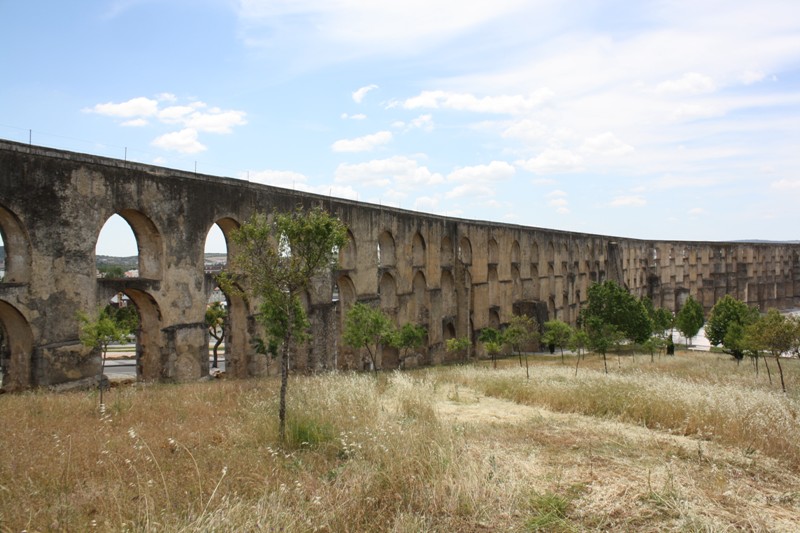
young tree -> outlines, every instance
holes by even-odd
[[[410,350],[419,348],[424,345],[427,332],[426,328],[420,325],[406,323],[399,329],[392,332],[388,339],[388,344],[400,351],[402,362],[406,359]]]
[[[745,303],[729,295],[726,295],[715,303],[709,315],[705,330],[706,336],[714,347],[722,345],[725,352],[733,356],[739,362],[744,356],[745,349],[744,336],[746,326],[755,322],[758,318],[759,314],[757,309],[749,306]]]
[[[97,318],[91,318],[86,314],[79,311],[78,316],[80,327],[79,339],[84,346],[94,349],[99,349],[101,353],[101,363],[100,372],[98,378],[98,384],[100,392],[100,405],[104,403],[104,394],[105,385],[103,381],[105,367],[107,359],[108,348],[111,343],[119,342],[123,342],[128,332],[117,322],[104,309],[98,312]]]
[[[205,315],[205,323],[210,336],[215,339],[215,343],[213,347],[213,357],[212,368],[218,368],[218,349],[225,337],[227,325],[227,308],[220,302],[214,302],[207,307]]]
[[[513,315],[507,328],[503,333],[504,339],[510,346],[513,351],[517,351],[521,363],[522,358],[521,351],[521,346],[537,341],[539,336],[538,325],[537,321],[533,318],[527,315]],[[529,379],[529,372],[528,355],[526,351],[525,358],[526,377]]]
[[[503,337],[500,331],[491,327],[488,327],[481,330],[478,339],[483,344],[493,363],[493,367],[497,368],[496,357],[499,354],[503,344]]]
[[[286,404],[290,350],[295,339],[300,340],[306,336],[308,321],[300,300],[301,294],[308,289],[313,277],[333,268],[337,262],[334,252],[347,243],[347,230],[343,223],[317,206],[309,210],[297,209],[288,213],[275,213],[269,218],[263,214],[257,214],[230,235],[236,251],[229,260],[233,274],[220,276],[221,287],[228,293],[239,293],[236,281],[247,288],[261,304],[257,319],[265,329],[269,337],[281,343],[281,386],[279,404],[279,438],[285,442]]]
[[[608,373],[606,355],[608,350],[618,345],[621,340],[625,337],[614,325],[604,322],[598,316],[591,316],[584,321],[584,327],[586,331],[591,349],[601,354],[603,359],[605,373]]]
[[[459,338],[453,338],[445,340],[446,352],[455,354],[462,353],[464,354],[462,361],[466,361],[467,354],[467,350],[471,343],[470,339],[467,337],[463,337]]]
[[[368,353],[373,371],[377,374],[378,369],[377,354],[379,347],[383,344],[389,344],[394,334],[390,318],[380,309],[357,302],[351,307],[346,316],[342,337],[345,344],[355,349],[365,348]]]
[[[781,356],[790,351],[796,343],[797,331],[797,326],[794,320],[781,314],[775,309],[770,309],[768,313],[762,316],[755,322],[747,327],[745,337],[751,343],[758,349],[768,351],[775,359],[779,372],[783,393],[787,392],[781,362]]]
[[[677,315],[675,321],[677,328],[689,341],[689,345],[692,345],[692,340],[697,334],[704,323],[703,307],[690,295]]]
[[[569,343],[569,348],[577,352],[575,374],[577,376],[579,363],[583,355],[583,351],[590,343],[589,337],[586,331],[582,328],[573,328],[572,334]]]
[[[544,327],[543,343],[550,345],[554,345],[560,349],[562,362],[564,362],[564,347],[568,345],[572,334],[572,329],[570,325],[560,320],[552,320],[545,322]]]

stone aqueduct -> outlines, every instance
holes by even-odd
[[[320,205],[339,216],[349,227],[349,242],[340,252],[340,268],[330,276],[316,281],[305,302],[312,322],[313,340],[300,348],[294,365],[308,370],[361,368],[361,358],[341,345],[340,334],[344,313],[357,300],[381,306],[399,324],[410,322],[424,325],[428,332],[426,354],[405,364],[434,364],[447,358],[443,342],[450,337],[472,336],[483,327],[503,325],[515,311],[574,323],[591,283],[611,278],[627,286],[636,296],[649,295],[656,305],[675,310],[690,293],[708,309],[727,293],[764,309],[800,306],[800,245],[647,241],[441,217],[227,179],[0,140],[0,227],[7,254],[5,279],[0,285],[0,321],[6,337],[4,389],[13,390],[63,383],[98,374],[99,357],[79,344],[76,311],[93,311],[118,291],[127,294],[139,310],[141,326],[137,336],[137,372],[142,380],[192,380],[208,374],[209,368],[204,312],[215,281],[204,272],[204,243],[209,230],[216,222],[226,235],[254,212]],[[99,279],[95,267],[95,245],[104,223],[116,212],[130,224],[138,243],[140,277],[121,280]],[[240,377],[267,373],[269,363],[250,344],[256,332],[252,305],[240,297],[230,297],[227,373]],[[390,368],[400,365],[397,353],[385,350],[380,366]]]

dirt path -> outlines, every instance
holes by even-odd
[[[477,453],[491,453],[502,458],[510,476],[521,476],[535,491],[560,494],[571,499],[567,518],[581,530],[661,531],[665,530],[758,531],[800,531],[800,481],[777,461],[746,450],[737,450],[699,439],[675,435],[625,423],[581,415],[555,412],[486,396],[468,388],[452,385],[439,391],[436,407],[441,421],[461,427],[469,435]]]

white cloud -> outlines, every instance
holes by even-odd
[[[567,196],[566,192],[562,190],[553,190],[546,195],[546,197],[550,198],[563,197]]]
[[[158,101],[156,100],[144,97],[137,97],[121,103],[110,103],[97,104],[91,108],[85,111],[107,116],[126,118],[152,116],[156,114],[158,107]]]
[[[335,171],[335,182],[340,183],[356,183],[366,186],[373,186],[384,187],[391,184],[400,191],[415,189],[431,186],[444,182],[442,174],[431,172],[426,166],[420,166],[416,160],[402,156],[395,156],[387,159],[381,159],[355,164],[340,164]]]
[[[665,176],[660,178],[659,178],[652,183],[652,187],[656,189],[688,188],[707,187],[713,186],[719,184],[720,180],[717,178],[691,177],[681,177]]]
[[[431,114],[423,114],[412,120],[410,124],[410,128],[417,128],[422,129],[426,131],[432,131],[434,126]]]
[[[169,102],[173,102],[177,100],[177,98],[174,94],[166,92],[163,92],[156,95],[156,99],[160,101]]]
[[[665,81],[658,84],[655,92],[662,93],[703,94],[713,92],[716,88],[713,80],[708,76],[694,72],[690,72],[684,74],[681,78]]]
[[[541,141],[547,138],[549,131],[546,125],[542,122],[526,118],[512,123],[500,134],[504,138],[517,138],[529,142],[534,142]]]
[[[770,184],[770,188],[781,190],[800,190],[800,179],[780,179],[782,180],[775,181]]]
[[[352,93],[352,99],[357,103],[361,103],[368,92],[378,88],[378,85],[370,84],[370,85],[362,87],[358,89]]]
[[[342,113],[341,116],[342,119],[359,120],[363,120],[367,118],[368,117],[364,114],[360,113],[352,115],[350,115],[346,113]]]
[[[434,109],[438,108],[481,113],[508,114],[516,114],[528,112],[539,106],[554,94],[548,89],[540,89],[527,96],[519,95],[509,95],[487,96],[481,98],[469,93],[456,93],[439,90],[433,91],[424,91],[417,96],[405,100],[401,105],[406,109],[430,108]]]
[[[251,172],[245,175],[240,175],[240,178],[247,179],[251,182],[275,186],[290,189],[295,189],[299,186],[305,190],[305,186],[307,182],[307,177],[301,173],[291,171],[269,170]]]
[[[152,141],[152,145],[163,149],[176,151],[189,154],[205,151],[207,147],[198,141],[198,132],[190,127],[182,130],[165,134],[158,137]]]
[[[233,126],[240,126],[246,124],[245,113],[241,111],[229,110],[224,110],[217,108],[212,108],[207,112],[195,112],[188,116],[184,121],[185,126],[196,129],[199,131],[215,133],[230,133]]]
[[[585,153],[594,154],[605,156],[622,156],[630,153],[634,151],[633,147],[623,142],[611,132],[606,132],[597,136],[588,138],[584,142],[581,147],[581,151]]]
[[[532,184],[536,186],[541,186],[552,185],[556,183],[556,180],[551,179],[547,178],[537,178],[532,180]]]
[[[616,197],[610,202],[609,207],[641,207],[646,205],[647,201],[642,197],[638,195],[631,195],[629,196],[620,196]]]
[[[495,193],[495,189],[488,185],[477,183],[466,183],[459,185],[446,193],[445,196],[448,199],[477,196],[485,198],[493,196]]]
[[[413,207],[415,210],[426,211],[430,212],[436,210],[439,205],[439,199],[434,197],[428,196],[423,196],[417,198],[414,202]]]
[[[138,118],[122,122],[121,125],[125,127],[141,127],[146,126],[149,124],[148,120],[142,118]]]
[[[747,70],[741,74],[740,78],[741,82],[746,85],[750,85],[762,81],[766,78],[766,74],[764,72],[751,70]]]
[[[487,165],[479,165],[459,168],[450,173],[447,177],[448,181],[455,181],[467,183],[490,182],[502,181],[511,178],[515,173],[515,168],[507,162],[501,161],[493,161]]]
[[[387,143],[392,140],[392,133],[388,131],[382,131],[353,139],[344,139],[336,141],[331,145],[331,149],[335,152],[358,152],[369,151],[376,147]]]
[[[583,161],[582,157],[569,150],[556,148],[548,148],[536,157],[526,160],[516,162],[517,165],[531,172],[538,173],[559,173],[575,171],[581,168]]]

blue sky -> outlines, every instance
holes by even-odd
[[[516,0],[473,1],[411,0],[387,3],[374,0],[135,0],[60,2],[16,2],[0,0],[0,137],[37,144],[121,158],[149,163],[289,187],[451,216],[648,239],[723,240],[750,239],[800,239],[800,3],[794,0],[592,1]],[[99,253],[126,253],[108,246]]]

